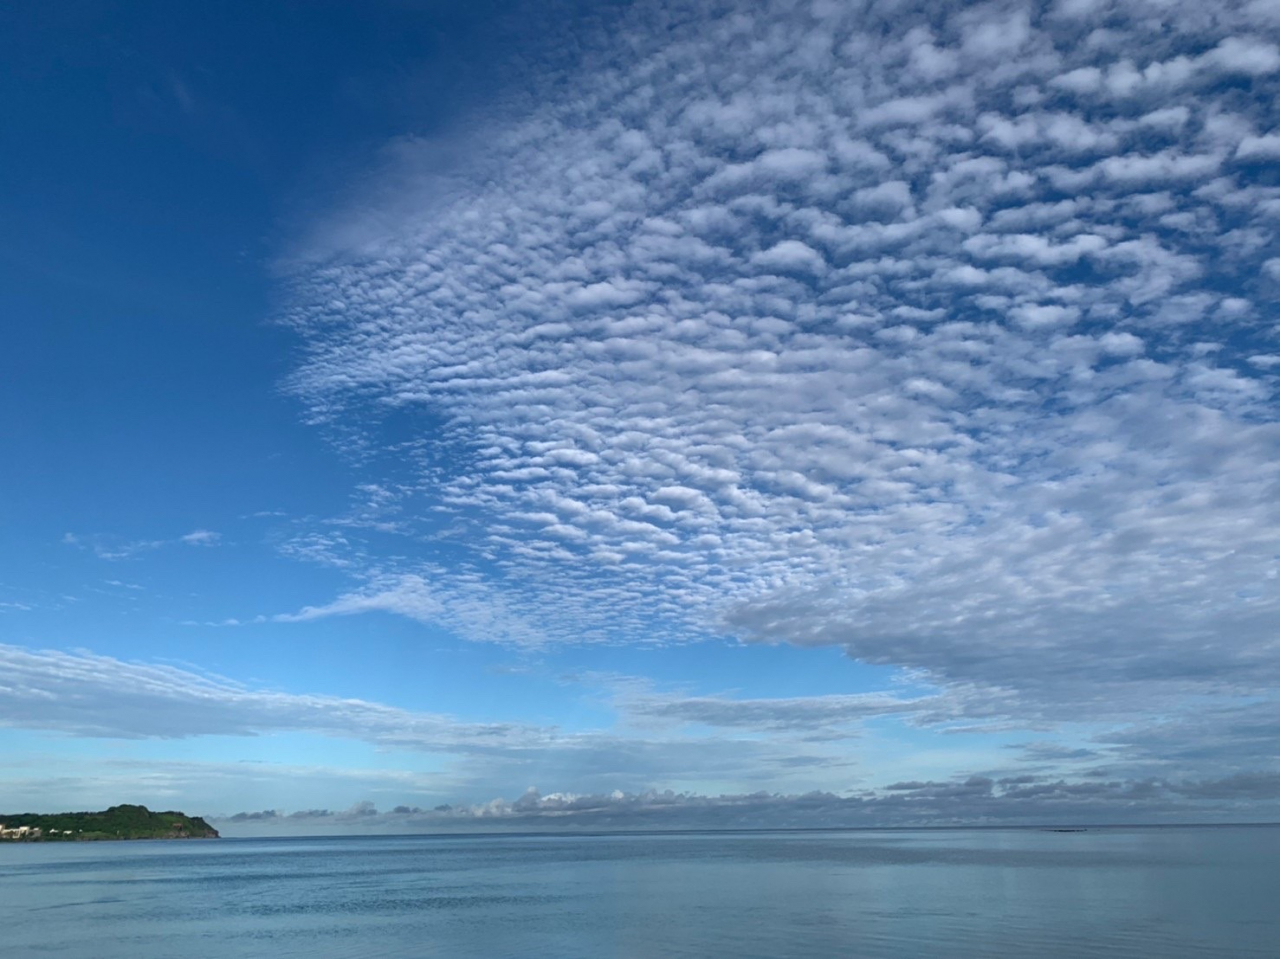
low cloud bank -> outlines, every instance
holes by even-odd
[[[364,801],[342,811],[326,810],[241,812],[214,820],[247,833],[282,832],[496,832],[529,830],[815,828],[974,825],[1094,824],[1261,821],[1280,817],[1280,774],[1246,774],[1214,780],[1167,781],[1159,779],[1069,782],[1027,775],[998,779],[980,776],[944,781],[911,781],[892,784],[882,790],[841,796],[828,792],[787,795],[764,792],[710,796],[672,790],[584,795],[557,792],[544,795],[532,787],[514,801],[500,798],[472,805],[398,806],[385,812]]]

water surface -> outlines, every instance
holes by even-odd
[[[1280,948],[1280,827],[1111,828],[1074,833],[1003,829],[559,836],[403,837],[1,845],[0,854],[0,939],[6,959],[30,956],[149,959],[164,957],[563,957],[738,956],[959,957],[1278,957]]]

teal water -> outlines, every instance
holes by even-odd
[[[757,956],[940,957],[1280,957],[1280,827],[1111,828],[1071,834],[1028,830],[948,830],[572,836],[405,837],[0,845],[0,953],[7,959],[30,956],[149,959],[163,957],[601,957]]]

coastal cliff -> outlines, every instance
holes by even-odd
[[[176,811],[152,812],[144,806],[121,804],[100,812],[75,812],[48,814],[29,813],[8,815],[0,813],[0,841],[86,841],[106,840],[219,838],[218,832],[200,817],[192,817]]]

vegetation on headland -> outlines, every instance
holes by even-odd
[[[75,812],[48,814],[29,813],[8,815],[0,813],[0,841],[69,841],[147,839],[216,838],[220,835],[203,818],[190,816],[174,811],[152,812],[144,806],[121,804],[100,812]]]

